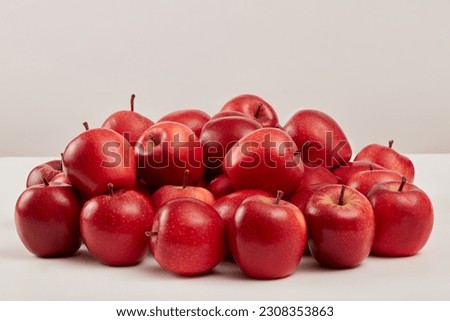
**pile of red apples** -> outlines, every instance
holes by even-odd
[[[180,110],[168,114],[155,123],[134,110],[134,94],[129,109],[115,112],[98,128],[85,127],[65,148],[60,158],[37,166],[29,173],[26,189],[17,200],[15,212],[16,228],[22,242],[29,251],[40,258],[72,256],[83,243],[94,258],[105,265],[116,266],[136,265],[151,255],[162,268],[180,275],[196,275],[208,272],[224,260],[234,261],[247,276],[260,279],[272,279],[285,277],[295,272],[303,255],[309,253],[322,266],[328,268],[353,268],[361,264],[369,255],[401,257],[414,255],[423,248],[429,238],[433,224],[433,206],[427,194],[414,184],[414,166],[410,159],[394,150],[391,140],[387,145],[369,144],[354,156],[348,138],[334,119],[321,111],[309,109],[297,111],[284,126],[280,126],[275,109],[260,97],[253,95],[241,95],[230,100],[212,117],[199,109]]]

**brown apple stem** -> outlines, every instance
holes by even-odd
[[[259,103],[255,112],[254,117],[257,118],[259,117],[259,114],[262,107],[262,103]]]
[[[88,122],[83,122],[83,125],[86,130],[89,130],[89,126]]]
[[[154,231],[146,231],[145,234],[147,237],[151,237],[159,235],[158,234],[158,232]]]
[[[187,185],[189,176],[189,172],[190,173],[188,169],[187,168],[184,172],[183,183],[183,190]]]
[[[389,148],[392,148],[394,141],[395,140],[389,140],[388,144]]]
[[[109,192],[111,195],[112,197],[114,194],[114,185],[112,183],[108,183],[107,187],[108,187]]]
[[[284,194],[285,193],[281,190],[278,190],[277,192],[277,196],[275,200],[274,199],[274,204],[279,204],[279,203],[281,200]]]
[[[135,94],[132,94],[130,100],[130,106],[131,112],[134,112],[134,106]]]
[[[401,180],[401,183],[398,190],[400,192],[402,191],[405,185],[407,180],[405,176],[403,176]]]
[[[47,178],[43,177],[41,179],[43,183],[45,186],[49,186],[49,180],[48,182]]]
[[[60,171],[63,171],[64,167],[63,169],[63,153],[60,153],[61,162],[60,167]]]
[[[346,187],[346,185],[344,184],[342,184],[341,190],[339,198],[339,203],[337,204],[341,206],[344,205],[344,195]]]
[[[369,166],[369,170],[372,171],[374,170],[374,168],[373,164],[370,164]]]

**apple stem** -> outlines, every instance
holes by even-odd
[[[41,179],[43,183],[45,186],[49,186],[49,180],[48,182],[47,178],[43,177]]]
[[[83,125],[86,130],[89,130],[89,126],[88,122],[83,122]]]
[[[107,186],[109,191],[112,197],[114,194],[114,185],[112,183],[108,183],[108,184]]]
[[[63,153],[60,153],[61,162],[60,167],[60,171],[63,171],[64,167],[63,169]]]
[[[370,164],[369,166],[369,170],[372,171],[374,170],[374,168],[373,164]]]
[[[132,94],[130,100],[130,106],[131,112],[134,112],[134,106],[135,94]]]
[[[257,108],[254,115],[255,118],[258,118],[260,111],[262,107],[262,103],[259,103],[257,106]]]
[[[158,234],[158,232],[154,231],[146,231],[145,234],[147,237],[151,237],[159,235]]]
[[[277,193],[276,199],[274,200],[274,204],[279,204],[279,203],[281,200],[284,194],[285,193],[281,190],[278,190]]]
[[[395,140],[389,140],[388,144],[389,148],[392,148],[394,141]]]
[[[398,190],[400,192],[402,191],[405,185],[407,180],[405,176],[403,176],[401,180],[401,183]]]
[[[339,198],[339,203],[337,204],[341,206],[344,205],[344,195],[346,187],[346,185],[344,184],[342,184],[341,190]]]
[[[183,183],[182,188],[183,186],[183,190],[187,185],[187,184],[189,176],[190,171],[187,168],[184,172]]]

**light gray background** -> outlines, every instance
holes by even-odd
[[[82,122],[86,120],[98,127],[108,115],[120,108],[127,108],[130,93],[136,93],[136,109],[155,121],[167,112],[182,108],[200,108],[213,114],[230,98],[242,93],[256,93],[277,108],[282,124],[300,107],[318,108],[330,114],[341,124],[356,151],[366,144],[395,138],[397,149],[405,153],[450,152],[450,132],[447,126],[450,112],[450,0],[421,1],[332,1],[218,1],[196,0],[170,1],[23,1],[1,0],[0,8],[0,156],[57,156],[71,138],[82,130]]]

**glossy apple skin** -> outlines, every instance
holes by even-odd
[[[314,184],[303,186],[301,186],[293,195],[289,197],[288,201],[298,207],[302,212],[303,213],[305,213],[307,203],[311,197],[317,189],[324,186],[329,185],[328,183],[316,183],[318,184]]]
[[[55,183],[60,183],[64,184],[71,185],[71,184],[64,172],[60,172],[52,178],[50,182]]]
[[[337,184],[323,186],[316,190],[309,200],[304,213],[308,226],[308,238],[309,249],[313,257],[323,266],[329,268],[353,268],[361,264],[368,256],[371,250],[373,240],[375,231],[375,223],[374,214],[371,205],[364,195],[354,189],[347,187],[344,194],[344,201],[343,206],[339,205],[339,198],[342,186]]]
[[[432,231],[434,219],[434,214],[432,202],[424,191],[412,184],[406,183],[402,191],[398,192],[400,181],[388,182],[378,184],[372,187],[367,196],[374,210],[376,227],[375,236],[372,248],[372,254],[382,256],[391,256],[395,257],[410,256],[415,254],[423,248],[427,242]]]
[[[220,112],[224,112],[235,111],[240,112],[244,114],[248,117],[255,120],[260,123],[264,127],[279,127],[279,122],[277,114],[273,107],[264,100],[256,95],[249,94],[245,94],[235,97],[229,101],[221,108]],[[257,113],[258,107],[260,104],[261,106],[259,112]]]
[[[43,184],[30,186],[21,194],[16,203],[15,210],[15,221],[17,233],[25,247],[32,253],[40,257],[49,257],[68,256],[73,254],[78,250],[81,245],[79,222],[81,207],[81,202],[77,193],[71,186],[57,183],[50,183],[48,187]]]
[[[186,185],[197,185],[203,176],[204,169],[202,149],[199,141],[197,137],[190,128],[180,123],[169,121],[165,121],[157,123],[145,131],[139,140],[135,148],[137,159],[137,166],[138,176],[152,189],[156,189],[164,185],[183,185],[184,170],[189,169],[189,175]]]
[[[219,214],[209,205],[196,199],[190,198],[179,198],[168,202],[157,211],[152,229],[157,235],[151,237],[151,246],[153,254],[157,262],[165,269],[174,273],[182,275],[196,275],[205,273],[211,270],[224,259],[225,249],[225,228],[224,223]]]
[[[200,140],[203,150],[204,162],[207,169],[217,174],[221,172],[223,159],[225,155],[237,141],[246,135],[262,127],[257,121],[246,117],[242,117],[230,116],[211,120],[205,124],[201,133]]]
[[[35,185],[39,185],[43,183],[42,179],[44,178],[48,181],[50,181],[58,174],[62,172],[62,164],[61,160],[53,160],[39,165],[33,168],[30,172],[27,178],[26,187],[29,187]]]
[[[194,198],[211,205],[214,203],[215,199],[214,195],[208,190],[204,188],[196,186],[184,186],[164,185],[154,192],[151,199],[152,204],[156,211],[167,202],[177,198]]]
[[[150,127],[155,123],[149,119],[141,114],[134,111],[128,110],[122,110],[114,113],[109,116],[104,122],[101,127],[110,129],[118,133],[128,140],[133,147],[144,131]]]
[[[231,251],[229,246],[228,235],[228,231],[232,223],[233,217],[236,210],[243,201],[248,198],[252,196],[258,195],[268,197],[273,197],[273,195],[265,191],[255,189],[243,190],[231,193],[226,195],[219,198],[214,202],[213,207],[219,214],[222,218],[225,224],[226,232],[226,258],[232,258]]]
[[[183,109],[185,110],[180,110],[169,113],[162,117],[158,122],[169,121],[177,122],[185,125],[191,129],[197,137],[200,137],[201,132],[204,125],[210,120],[210,116],[206,113],[200,110],[196,109]]]
[[[300,182],[300,188],[316,184],[337,184],[338,180],[334,174],[326,168],[321,166],[319,167],[312,167],[304,166],[304,173]]]
[[[228,233],[230,247],[233,256],[240,269],[249,277],[260,279],[273,279],[282,278],[292,274],[299,264],[305,248],[307,239],[307,229],[305,220],[301,212],[296,206],[284,201],[274,204],[275,199],[262,196],[252,196],[243,201],[234,214]]]
[[[332,117],[325,113],[317,110],[305,109],[297,112],[289,119],[283,128],[285,132],[289,134],[302,152],[302,159],[306,165],[312,167],[323,166],[330,169],[340,165],[348,164],[352,155],[352,150],[349,142],[342,129]],[[331,152],[336,148],[335,153]],[[305,145],[308,141],[310,145]]]
[[[411,160],[407,156],[402,155],[392,148],[385,146],[377,144],[371,144],[364,147],[355,157],[355,161],[363,160],[372,162],[377,164],[387,169],[393,170],[398,172],[407,178],[407,182],[413,183],[415,174],[414,166]]]
[[[116,132],[112,130],[104,128],[96,128],[85,131],[73,139],[66,147],[62,157],[64,171],[72,186],[81,192],[83,196],[88,198],[102,194],[107,192],[109,183],[113,184],[117,189],[125,188],[133,188],[136,183],[136,163],[133,149],[129,142]]]
[[[361,171],[354,174],[350,177],[347,183],[348,186],[353,188],[365,195],[367,195],[367,192],[375,185],[379,183],[393,181],[401,181],[402,175],[396,171],[390,170],[368,170],[366,171]]]
[[[216,199],[231,193],[234,191],[230,180],[227,175],[223,174],[220,174],[211,180],[208,185],[207,188],[214,196]]]
[[[229,178],[233,187],[235,190],[250,189],[259,189],[264,190],[274,195],[281,189],[286,196],[292,195],[298,187],[304,171],[304,167],[300,158],[294,154],[298,149],[288,134],[279,129],[273,128],[263,128],[252,132],[240,139],[236,145],[228,152],[224,160],[223,167],[225,173]],[[274,144],[270,148],[268,144]]]
[[[332,172],[337,178],[339,183],[347,185],[348,181],[352,175],[358,172],[370,170],[371,168],[374,170],[384,170],[385,168],[372,162],[368,161],[354,161],[333,169]]]
[[[134,190],[114,190],[113,195],[109,194],[101,195],[93,198],[86,202],[81,212],[80,226],[82,238],[91,255],[103,264],[113,266],[126,266],[138,264],[144,257],[148,250],[148,237],[144,234],[150,230],[153,222],[154,214],[150,201],[140,193]]]
[[[244,117],[248,118],[249,117],[245,114],[244,113],[232,110],[228,110],[230,111],[225,111],[219,112],[211,117],[211,120],[226,117],[233,117],[235,116],[240,117]]]

